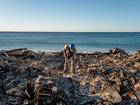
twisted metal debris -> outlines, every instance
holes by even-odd
[[[17,49],[7,51],[4,50],[0,51],[0,105],[139,105],[140,103],[140,51],[138,51],[133,54],[128,54],[123,50],[118,48],[112,49],[107,53],[98,52],[90,53],[91,54],[85,53],[78,53],[76,61],[76,73],[74,74],[66,73],[68,74],[63,74],[63,68],[64,58],[62,52],[50,53],[44,52],[40,52],[36,53],[32,51],[25,48]]]

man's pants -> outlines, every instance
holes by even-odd
[[[70,73],[75,73],[75,57],[73,56],[69,59],[65,59],[64,68],[64,72],[67,72],[69,70],[72,72]]]

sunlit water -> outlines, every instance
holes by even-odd
[[[107,52],[109,49],[119,47],[117,48],[121,48],[127,51],[128,52],[133,52],[139,49],[140,49],[140,33],[138,32],[134,33],[134,32],[123,33],[119,33],[111,32],[110,33],[104,32],[98,33],[100,32],[89,32],[91,33],[85,32],[66,32],[68,33],[62,32],[0,32],[0,50],[5,50],[19,48],[27,48],[36,51],[40,50],[43,51],[61,51],[63,48],[64,44],[69,44],[73,43],[75,44],[78,51],[83,52],[103,51]]]

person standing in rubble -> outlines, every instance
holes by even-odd
[[[71,44],[71,73],[73,73],[74,75],[75,71],[75,67],[76,61],[75,63],[76,59],[76,48],[74,44]]]
[[[70,73],[75,73],[75,67],[76,53],[76,49],[74,44],[71,44],[70,48],[67,44],[66,46],[65,44],[64,49],[63,51],[65,60],[64,65],[64,73],[65,73],[69,70],[72,72]]]
[[[64,49],[63,51],[65,60],[64,63],[64,73],[66,73],[70,68],[70,63],[69,65],[70,61],[71,51],[69,46],[67,44],[66,46],[65,44]]]

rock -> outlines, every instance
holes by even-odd
[[[119,105],[139,105],[140,104],[139,100],[127,100],[120,102]]]
[[[123,54],[127,54],[125,51],[119,48],[113,48],[115,49],[111,49],[110,52],[112,54],[122,53]]]
[[[118,92],[104,92],[106,93],[101,93],[100,96],[102,96],[103,100],[104,100],[114,103],[118,103],[122,101],[122,99],[120,95],[119,96]]]
[[[140,81],[134,85],[134,90],[140,90]]]
[[[140,81],[134,85],[134,89],[136,94],[137,99],[140,100]]]
[[[102,88],[99,94],[97,94],[103,98],[103,100],[108,101],[112,103],[118,103],[122,101],[122,98],[118,92],[115,86],[114,84],[114,86],[112,85],[104,84],[102,87]]]
[[[76,87],[75,88],[76,84],[74,81],[73,82],[71,78],[64,77],[60,77],[55,79],[56,85],[58,89],[58,93],[61,98],[60,99],[62,98],[64,100],[68,103],[68,105],[71,103],[72,104],[74,104],[74,91]]]
[[[6,93],[8,96],[9,94],[7,103],[10,104],[15,104],[13,105],[18,104],[22,104],[23,102],[23,100],[22,100],[24,96],[24,88],[20,87],[22,86],[18,86],[14,88],[6,91]]]
[[[97,94],[101,91],[102,85],[102,81],[98,80],[93,80],[90,84],[90,86],[89,90],[91,94]]]

